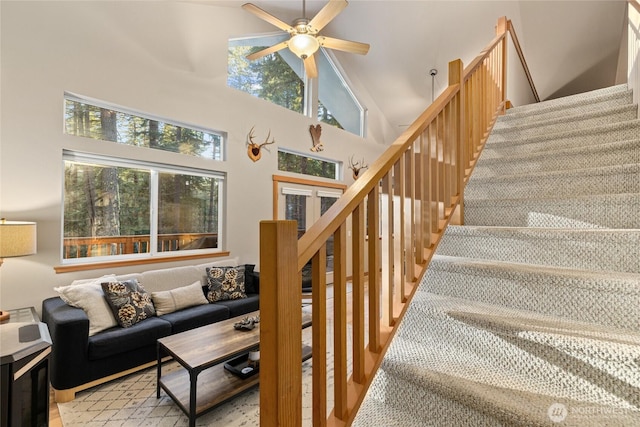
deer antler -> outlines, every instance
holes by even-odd
[[[260,144],[254,142],[254,126],[250,131],[247,138],[248,152],[247,150],[248,155],[254,162],[258,161],[261,157],[261,148],[266,145],[270,145],[275,143],[275,138],[269,141],[270,134],[270,130],[264,142]]]
[[[349,160],[349,166],[348,166],[353,172],[353,178],[354,180],[358,179],[360,171],[363,169],[368,168],[368,165],[364,163],[364,159],[363,158],[361,162],[353,162],[353,155]]]

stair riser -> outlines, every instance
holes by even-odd
[[[616,328],[627,328],[640,332],[640,318],[637,314],[640,303],[640,283],[635,283],[638,289],[635,293],[630,290],[632,284],[626,282],[589,279],[502,269],[498,270],[460,265],[448,265],[432,262],[425,276],[426,290],[436,294],[465,299],[548,315],[551,315],[582,322],[588,322]]]
[[[580,171],[580,173],[541,175],[527,177],[523,175],[521,179],[509,175],[503,179],[499,178],[480,179],[472,177],[468,186],[465,190],[465,199],[509,199],[516,198],[520,199],[531,198],[584,196],[588,195],[603,194],[640,193],[640,180],[637,168],[624,171],[617,169],[611,172],[601,169]]]
[[[593,127],[636,119],[637,115],[636,107],[634,105],[629,109],[613,114],[585,119],[580,120],[572,118],[560,123],[544,124],[538,124],[535,126],[511,126],[507,128],[494,128],[492,134],[492,142],[500,142],[528,138],[536,136],[544,135]]]
[[[451,226],[437,247],[437,255],[461,257],[550,266],[597,271],[614,271],[632,273],[640,273],[640,258],[637,254],[640,243],[640,231],[619,233],[594,230],[590,235],[588,231],[574,233],[564,230],[547,230],[541,229],[537,234],[535,229],[520,232],[517,230],[481,228],[476,232],[464,230],[459,235],[454,231],[461,228]]]
[[[555,199],[551,200],[547,199],[513,200],[465,200],[465,225],[475,225],[516,227],[595,228],[635,229],[640,228],[640,195],[630,195],[625,197],[604,199],[599,198]]]
[[[520,112],[513,112],[509,109],[506,114],[498,118],[496,125],[499,128],[510,126],[526,125],[530,123],[544,122],[546,120],[553,120],[559,117],[567,117],[575,115],[576,110],[579,109],[582,111],[593,112],[602,111],[613,108],[633,104],[633,95],[631,91],[625,93],[614,98],[607,98],[592,104],[584,103],[575,108],[569,108],[565,109],[561,108],[536,110],[528,112],[524,111]]]
[[[612,126],[608,126],[592,129],[592,131],[583,133],[577,132],[573,132],[562,134],[558,134],[553,137],[547,137],[533,138],[521,141],[493,142],[490,135],[485,150],[483,150],[482,158],[502,158],[514,155],[523,155],[529,153],[537,153],[541,152],[591,146],[630,140],[637,139],[640,134],[640,123],[637,121]]]
[[[640,140],[623,143],[606,144],[600,147],[595,146],[587,150],[582,148],[571,151],[562,151],[546,153],[539,153],[535,155],[505,159],[488,159],[483,153],[483,161],[478,163],[473,172],[473,178],[523,174],[539,172],[591,168],[623,164],[640,163]],[[484,152],[492,150],[488,149]]]

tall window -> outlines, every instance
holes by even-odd
[[[246,56],[287,39],[289,35],[280,33],[273,35],[229,40],[228,67],[228,86],[243,91],[260,98],[316,119],[321,122],[341,128],[358,135],[363,135],[365,110],[357,100],[335,62],[323,48],[316,53],[316,61],[318,69],[318,85],[312,85],[305,91],[306,78],[302,61],[286,48],[254,61],[247,61]],[[317,91],[317,96],[315,96],[311,91]],[[314,104],[315,97],[318,101]]]
[[[65,130],[67,134],[141,147],[163,150],[217,160],[223,160],[223,153],[224,133],[199,129],[193,126],[188,126],[127,111],[120,107],[114,107],[104,103],[93,101],[89,101],[71,94],[65,94]]]
[[[168,252],[206,249],[212,251],[221,249],[221,211],[224,176],[221,174],[134,161],[64,152],[63,259],[69,262],[98,258],[129,257],[146,257]]]

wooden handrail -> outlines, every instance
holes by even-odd
[[[629,0],[627,15],[627,67],[627,82],[629,89],[633,89],[633,102],[638,105],[638,113],[640,116],[640,1],[636,0]]]
[[[496,119],[505,109],[507,20],[503,16],[498,23],[496,37],[464,70],[460,59],[449,63],[449,86],[345,192],[311,228],[296,242],[295,227],[285,221],[261,221],[261,359],[260,382],[271,386],[260,393],[261,426],[300,426],[301,410],[297,396],[302,379],[300,364],[290,358],[284,364],[280,359],[283,348],[296,349],[302,345],[299,323],[290,312],[300,310],[300,271],[312,259],[313,426],[347,426],[351,424],[446,227],[456,217],[460,223],[464,220],[463,202],[464,187]],[[326,381],[328,318],[333,320],[333,409],[328,417]],[[333,236],[333,313],[327,313],[326,290],[326,243]],[[347,274],[351,269],[351,295],[347,294]],[[351,299],[351,319],[347,318],[347,297]],[[353,361],[351,371],[347,369],[347,360]]]
[[[537,91],[523,52],[513,25],[511,20],[508,20],[508,30],[510,34],[515,48],[524,70],[526,76],[533,94],[536,102],[540,102],[540,98]]]

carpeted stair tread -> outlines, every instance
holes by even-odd
[[[541,108],[539,106],[537,110],[517,112],[520,107],[517,107],[507,110],[506,114],[498,117],[496,124],[499,127],[525,124],[531,122],[540,122],[546,120],[569,116],[573,115],[576,109],[587,111],[602,111],[616,106],[629,105],[633,104],[633,93],[630,89],[625,91],[605,96],[597,99],[593,102],[589,102],[584,100],[573,108],[565,108],[561,106]]]
[[[584,147],[580,146],[532,153],[523,153],[510,156],[508,161],[496,156],[492,158],[488,153],[492,148],[486,148],[483,153],[483,161],[478,163],[473,172],[472,178],[509,175],[532,172],[553,171],[572,169],[579,169],[626,164],[640,163],[640,138],[632,140],[621,141]]]
[[[619,97],[623,97],[627,95],[629,91],[627,83],[594,90],[563,97],[516,107],[507,110],[507,115],[518,114],[536,114],[537,112],[553,110],[562,110],[581,105],[585,105]]]
[[[617,123],[629,120],[637,119],[637,106],[633,105],[622,105],[613,107],[606,110],[598,111],[585,111],[577,110],[571,115],[561,117],[557,117],[553,119],[526,123],[510,123],[506,127],[498,120],[492,131],[494,141],[516,138],[525,138],[529,136],[533,136],[545,134],[550,134],[565,131],[582,129],[585,127],[593,127],[606,124]]]
[[[439,396],[438,401],[451,402],[449,417],[461,416],[456,408],[463,403],[469,418],[459,423],[452,422],[448,425],[477,425],[477,415],[498,425],[551,425],[548,410],[554,405],[561,404],[572,410],[562,424],[571,426],[632,425],[638,414],[639,397],[634,394],[640,386],[640,374],[636,365],[640,352],[640,334],[623,329],[617,330],[506,308],[496,305],[430,294],[428,283],[423,282],[406,314],[416,321],[402,323],[365,400],[374,399],[377,403],[378,412],[412,411],[419,417],[423,402],[429,406],[429,400],[410,398],[406,396]],[[585,419],[574,409],[585,406],[600,410],[600,416],[596,413]],[[442,418],[447,419],[447,414],[436,408],[435,416],[426,418],[431,422]]]
[[[510,424],[503,423],[489,414],[472,408],[464,404],[448,398],[447,393],[443,393],[435,387],[420,387],[395,375],[387,375],[384,370],[380,369],[377,377],[375,387],[371,387],[367,396],[359,410],[353,426],[360,427],[382,426],[387,427],[446,427],[457,426],[492,427],[506,427]]]
[[[491,133],[487,141],[486,148],[500,149],[510,153],[538,151],[561,148],[567,148],[570,146],[588,146],[625,140],[636,139],[640,133],[640,120],[636,119],[618,123],[600,125],[584,129],[569,130],[539,135],[528,136],[521,138],[512,137],[505,140],[501,135]]]
[[[426,274],[424,282],[432,293],[483,302],[586,322],[620,328],[626,327],[640,332],[640,316],[636,316],[640,301],[640,274],[607,271],[603,272],[490,260],[434,255]],[[616,310],[609,309],[616,306]]]
[[[640,193],[640,164],[627,164],[585,169],[579,169],[556,171],[545,171],[526,174],[480,177],[472,176],[465,191],[465,200],[495,198],[531,198],[554,197],[568,197],[584,195],[601,194]]]
[[[490,199],[465,199],[465,224],[473,225],[523,227],[588,228],[604,228],[635,229],[640,228],[640,193],[632,194],[596,195],[562,198]]]
[[[442,255],[532,264],[599,271],[613,271],[633,273],[640,273],[640,257],[637,253],[640,246],[640,230],[556,228],[462,226],[461,226],[449,226],[438,246],[436,254]]]

